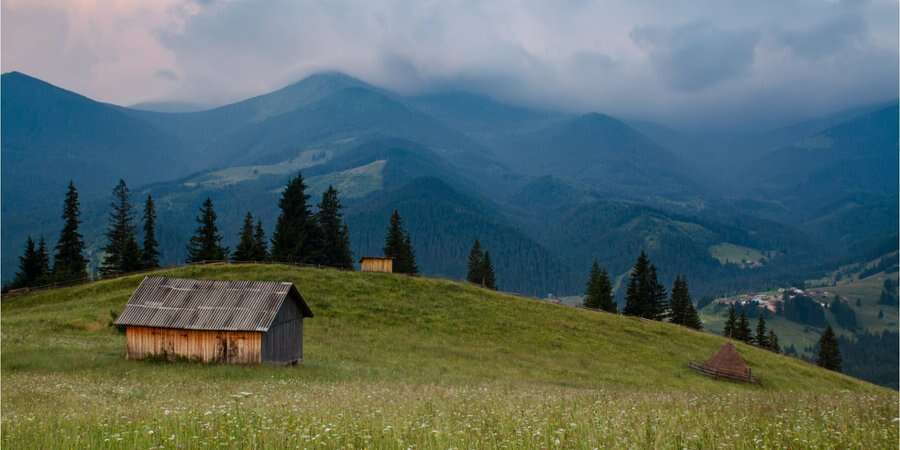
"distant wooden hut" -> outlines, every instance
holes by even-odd
[[[758,382],[752,375],[751,370],[732,343],[725,343],[713,356],[702,364],[690,363],[690,367],[708,376],[715,378],[722,378],[753,383]]]
[[[214,362],[245,364],[260,363],[295,364],[303,361],[303,319],[314,315],[294,285],[288,282],[234,281],[218,281],[152,277],[146,277],[132,295],[115,324],[126,328],[127,354],[128,359],[140,359],[152,356]]]
[[[393,273],[393,258],[387,257],[362,257],[360,260],[360,268],[361,272],[380,272]]]

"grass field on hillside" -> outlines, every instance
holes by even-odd
[[[108,325],[143,276],[136,276],[10,298],[2,302],[2,448],[271,448],[275,447],[464,448],[567,448],[622,447],[748,448],[769,447],[894,448],[898,439],[896,393],[739,343],[738,347],[763,384],[755,386],[710,380],[687,369],[687,361],[705,359],[724,342],[722,338],[665,324],[576,309],[493,292],[450,281],[385,274],[365,274],[281,266],[232,265],[192,267],[168,271],[167,276],[213,279],[287,280],[295,282],[316,315],[305,323],[305,362],[300,368],[248,367],[128,361],[123,358],[124,337]]]

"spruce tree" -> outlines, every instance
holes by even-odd
[[[769,347],[768,335],[764,316],[764,312],[761,312],[758,319],[756,327],[756,333],[753,339],[754,344],[760,347],[765,348]]]
[[[669,321],[674,324],[683,325],[685,311],[684,298],[681,285],[681,278],[678,274],[675,279],[670,293],[669,308]]]
[[[729,309],[728,316],[723,331],[723,335],[729,338],[738,339],[737,332],[737,319],[736,312],[734,304],[731,304]]]
[[[840,372],[841,370],[842,360],[837,339],[832,328],[829,324],[818,341],[819,352],[816,360],[816,364],[827,369]]]
[[[777,336],[774,331],[775,330],[770,329],[767,339],[768,343],[768,348],[772,351],[776,353],[781,353],[781,349],[778,340]]]
[[[126,238],[123,249],[121,261],[123,272],[129,272],[139,270],[142,268],[142,258],[141,249],[134,234],[132,234]]]
[[[584,306],[588,308],[596,309],[616,313],[616,305],[613,299],[611,283],[608,274],[604,268],[601,268],[596,259],[591,266],[590,277],[586,288],[584,300]]]
[[[156,218],[155,205],[151,196],[148,195],[144,205],[143,218],[143,245],[141,250],[142,266],[145,269],[151,269],[159,267],[159,253],[155,227]]]
[[[742,310],[738,319],[737,329],[735,331],[736,336],[734,337],[737,339],[749,343],[752,341],[752,336],[747,317],[745,311]]]
[[[680,275],[675,278],[672,289],[669,309],[671,322],[680,325],[696,329],[702,329],[702,323],[691,299],[686,279]]]
[[[129,197],[129,189],[121,178],[113,190],[113,200],[111,204],[111,210],[106,233],[107,243],[103,250],[104,256],[100,269],[100,273],[105,276],[113,274],[130,272],[141,269],[141,259],[140,250],[137,245],[132,208]]]
[[[282,194],[279,204],[281,211],[277,221],[272,240],[271,256],[273,260],[281,262],[311,262],[319,256],[311,254],[316,249],[312,248],[312,236],[315,223],[310,212],[308,202],[309,197],[306,193],[306,187],[302,175],[298,173],[296,177],[290,179]]]
[[[341,210],[342,206],[338,196],[338,191],[330,185],[323,195],[318,207],[318,223],[321,229],[323,242],[323,252],[322,263],[327,266],[348,269],[353,267],[352,252],[350,248],[348,227],[344,224]]]
[[[479,240],[475,239],[469,254],[467,264],[467,274],[466,279],[467,281],[475,284],[482,285],[484,280],[483,267],[484,254]]]
[[[245,262],[254,260],[256,243],[254,235],[254,221],[251,213],[247,212],[245,216],[242,228],[239,234],[239,242],[232,256],[232,261],[238,261]]]
[[[629,275],[629,283],[626,291],[625,306],[623,310],[623,314],[645,317],[648,313],[650,309],[648,306],[650,294],[648,283],[650,267],[650,263],[646,253],[642,251],[635,263]]]
[[[642,317],[653,320],[664,320],[668,315],[668,301],[665,287],[658,281],[656,267],[651,264],[646,282],[648,295],[645,301],[646,305],[646,312]]]
[[[41,235],[37,250],[37,277],[34,284],[39,285],[45,284],[49,281],[50,273],[50,261],[45,239]]]
[[[393,271],[397,273],[402,273],[414,275],[418,273],[418,268],[415,259],[415,254],[411,244],[410,238],[403,226],[402,219],[397,210],[394,210],[391,216],[388,230],[385,239],[385,244],[383,250],[385,257],[393,258]]]
[[[257,220],[254,235],[253,260],[256,261],[267,261],[269,258],[268,247],[265,232],[261,220]]]
[[[496,283],[496,279],[494,269],[491,260],[489,252],[485,250],[482,266],[481,272],[483,273],[483,281],[482,286],[489,289],[496,290],[497,288]]]
[[[188,257],[187,262],[213,261],[218,261],[227,259],[228,249],[221,245],[222,237],[219,233],[216,222],[217,218],[211,199],[207,198],[204,202],[200,210],[197,220],[198,226],[187,247]]]
[[[35,244],[31,236],[27,236],[24,253],[19,259],[19,268],[12,283],[9,287],[14,289],[31,286],[36,286],[35,282],[38,278],[39,266],[39,259]]]
[[[55,248],[53,276],[57,281],[66,281],[86,278],[87,260],[83,255],[85,247],[82,236],[79,231],[80,219],[80,207],[77,190],[74,183],[70,181],[65,198],[63,213],[64,224]]]
[[[412,245],[410,235],[406,233],[401,253],[402,255],[401,260],[403,261],[404,273],[411,275],[417,275],[419,271],[416,261],[415,253]]]
[[[698,330],[702,330],[703,326],[702,321],[695,307],[691,301],[687,306],[687,310],[685,316],[685,326]]]

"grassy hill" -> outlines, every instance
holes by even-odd
[[[417,447],[678,447],[703,448],[725,444],[740,448],[760,446],[885,448],[897,443],[896,394],[867,383],[738,343],[738,348],[763,383],[757,386],[710,380],[687,369],[687,361],[705,359],[725,341],[720,337],[659,323],[588,311],[490,291],[446,280],[282,266],[231,265],[181,268],[162,272],[167,276],[218,279],[290,280],[297,285],[316,315],[305,324],[305,362],[300,368],[223,366],[124,360],[124,337],[108,324],[143,277],[139,275],[5,299],[2,305],[2,444],[4,448],[259,447],[303,446],[400,448]]]

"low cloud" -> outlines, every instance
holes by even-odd
[[[670,28],[660,27],[638,27],[631,34],[632,39],[648,54],[652,65],[665,80],[669,86],[677,90],[692,91],[703,89],[728,80],[746,75],[752,66],[754,58],[754,50],[759,39],[758,32],[738,30],[723,30],[708,22],[698,22]]]
[[[205,103],[221,103],[267,92],[319,71],[338,70],[374,84],[410,94],[446,89],[468,89],[511,102],[577,112],[598,111],[616,115],[642,118],[688,128],[763,126],[898,96],[897,2],[888,0],[862,2],[701,0],[687,4],[668,2],[549,2],[526,0],[419,2],[388,0],[370,2],[287,0],[249,1],[161,0],[153,2],[102,4],[72,0],[29,1],[9,0],[2,2],[3,71],[20,70],[98,99],[124,104],[162,98]]]
[[[156,78],[168,81],[178,81],[180,78],[174,71],[166,69],[160,69],[155,72]]]

